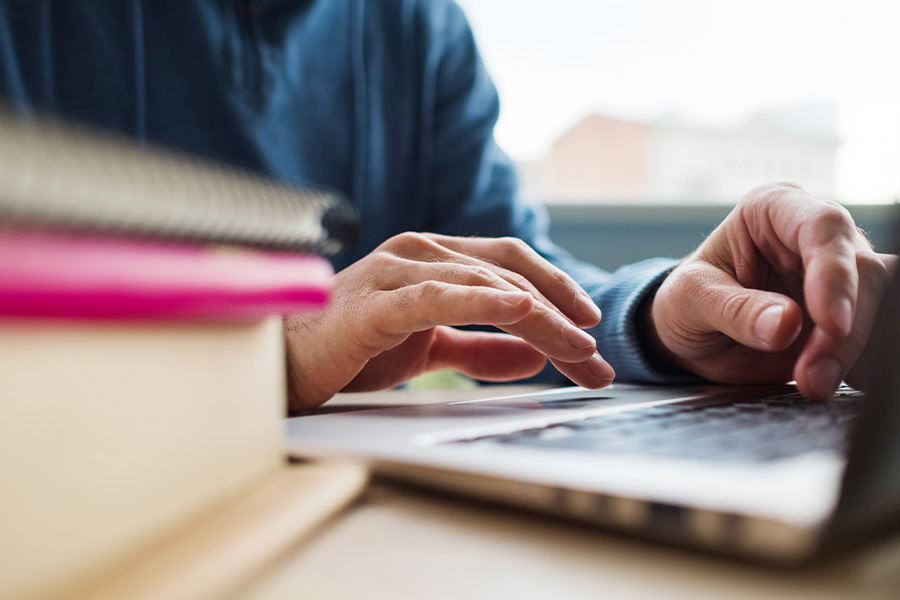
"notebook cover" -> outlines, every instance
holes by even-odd
[[[0,316],[121,319],[130,318],[252,318],[272,314],[287,314],[319,309],[328,301],[333,268],[327,260],[318,256],[232,247],[160,242],[75,234],[31,231],[0,230]]]
[[[90,232],[194,243],[218,243],[331,256],[350,246],[356,239],[358,214],[352,203],[338,191],[319,187],[291,185],[245,170],[92,127],[44,116],[27,119],[0,108],[0,222],[16,227],[50,227],[77,232]]]

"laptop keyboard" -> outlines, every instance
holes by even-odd
[[[775,396],[759,400],[724,403],[706,399],[697,401],[657,406],[554,424],[545,427],[529,429],[456,442],[490,442],[499,444],[610,453],[620,453],[740,461],[769,461],[812,451],[846,451],[849,433],[860,409],[862,393],[844,387],[829,402],[813,402],[797,393]]]

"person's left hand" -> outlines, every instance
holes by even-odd
[[[330,305],[321,313],[295,315],[285,320],[285,341],[288,360],[289,408],[302,409],[318,406],[339,391],[367,391],[390,388],[429,370],[449,368],[481,380],[508,381],[536,374],[548,360],[575,383],[595,389],[609,384],[616,373],[596,351],[596,340],[581,328],[596,326],[602,316],[593,301],[577,283],[520,240],[509,238],[465,238],[426,233],[407,232],[390,238],[365,257],[335,275]],[[458,330],[456,325],[492,325],[507,333]]]
[[[796,380],[799,390],[810,398],[828,398],[843,379],[858,387],[866,387],[866,374],[872,363],[868,342],[892,267],[898,257],[875,253],[846,210],[834,202],[817,199],[795,184],[763,185],[751,191],[704,243],[666,278],[655,296],[649,311],[650,332],[657,352],[672,362],[710,380],[723,383],[769,383]]]

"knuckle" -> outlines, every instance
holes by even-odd
[[[362,289],[377,290],[385,290],[400,287],[407,283],[402,279],[415,262],[398,253],[392,252],[374,252],[364,259],[365,263],[361,262],[348,268],[358,284]]]
[[[429,280],[410,286],[406,286],[394,294],[393,301],[389,309],[396,316],[402,316],[401,321],[406,324],[404,328],[411,331],[425,329],[434,325],[431,315],[435,310],[439,311],[441,299],[444,294],[443,286],[438,282]]]
[[[393,236],[381,245],[392,252],[400,254],[420,254],[426,252],[435,250],[438,246],[434,240],[428,235],[421,233],[408,231]]]
[[[856,230],[854,221],[848,210],[841,205],[831,200],[822,200],[821,216],[820,217],[823,223],[848,234],[855,234]]]
[[[517,287],[524,290],[531,290],[532,286],[531,282],[523,275],[514,271],[510,271],[505,274],[505,278],[508,282]]]
[[[818,245],[845,244],[857,247],[859,234],[854,221],[847,209],[832,201],[822,201],[822,205],[819,209],[814,221],[810,223],[810,234],[812,241]]]
[[[805,192],[804,188],[795,182],[785,180],[766,183],[757,186],[748,191],[742,198],[742,203],[747,204],[752,204],[767,203],[780,198],[789,193]]]
[[[392,252],[383,252],[379,251],[373,253],[367,257],[367,263],[366,267],[370,274],[374,271],[377,272],[383,272],[395,264],[399,260],[398,255]]]
[[[534,253],[533,249],[525,242],[519,238],[508,236],[495,239],[504,258],[515,258]]]
[[[395,235],[392,239],[396,240],[401,243],[414,243],[422,241],[426,237],[421,234],[417,232],[410,231],[406,231]]]
[[[728,296],[721,305],[721,313],[725,322],[736,322],[746,313],[749,299],[746,295],[740,294]]]
[[[461,295],[459,286],[429,280],[415,285],[405,297],[403,306],[396,309],[405,311],[412,321],[414,330],[423,330],[445,324],[451,324],[459,315],[469,313],[476,300],[479,289],[474,287],[463,288]]]
[[[439,305],[441,299],[445,292],[445,286],[437,281],[429,280],[412,286],[413,293],[406,296],[406,304],[407,308],[416,307],[417,309],[423,306],[428,306]]]
[[[485,266],[477,265],[469,265],[463,267],[465,274],[461,279],[464,279],[463,283],[470,284],[486,285],[495,286],[499,277],[493,270]]]
[[[577,285],[566,273],[558,269],[554,269],[548,273],[553,287],[559,289],[563,289],[571,285]]]

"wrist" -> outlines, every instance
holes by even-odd
[[[654,319],[653,310],[658,291],[666,278],[662,278],[650,291],[649,289],[640,303],[635,314],[635,330],[638,345],[648,364],[654,369],[664,375],[676,376],[691,375],[693,374],[682,366],[679,357],[675,354],[665,345],[660,336]]]
[[[318,407],[331,398],[335,394],[326,387],[328,381],[327,372],[318,363],[323,350],[316,344],[311,342],[317,338],[311,323],[318,315],[291,316],[284,320],[284,337],[287,410],[289,414],[296,413]]]

